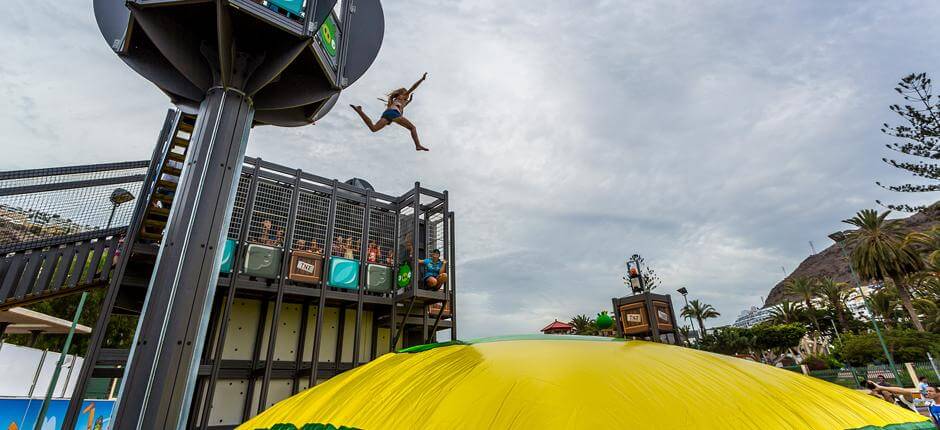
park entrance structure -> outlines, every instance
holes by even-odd
[[[245,158],[231,209],[231,221],[225,231],[219,273],[197,373],[186,428],[230,429],[280,400],[342,372],[368,362],[389,351],[436,340],[441,329],[456,339],[454,220],[447,193],[430,190],[417,184],[403,195],[390,195],[364,187],[362,179],[350,184],[253,158]],[[126,345],[107,344],[120,330],[119,318],[139,316],[167,229],[167,215],[174,210],[173,166],[167,162],[167,153],[181,153],[182,149],[169,143],[182,132],[168,133],[151,161],[0,172],[0,311],[91,289],[107,294],[81,372],[75,369],[74,405],[101,386],[131,388],[122,380],[129,353]],[[404,285],[393,276],[401,266],[415,267],[434,248],[442,250],[451,277],[439,292],[419,288],[420,272]],[[114,208],[109,198],[116,188],[128,189],[137,199]],[[171,110],[169,125],[183,114]]]

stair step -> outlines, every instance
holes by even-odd
[[[168,208],[163,208],[152,206],[148,209],[148,214],[157,215],[167,217],[169,216],[170,209]]]
[[[192,133],[194,127],[193,124],[188,123],[184,121],[180,121],[179,126],[179,130],[184,131],[190,133]]]
[[[144,222],[145,227],[161,228],[161,229],[165,227],[166,225],[166,221],[155,220],[151,219],[145,219]]]
[[[185,154],[183,154],[177,153],[172,151],[167,154],[167,159],[168,159],[180,162],[184,162],[185,160]]]
[[[179,177],[181,174],[181,169],[174,168],[170,166],[165,165],[162,170],[162,173],[169,174],[167,175],[175,176]]]
[[[175,182],[163,180],[158,180],[157,184],[159,188],[160,187],[172,190],[176,189],[178,184]]]
[[[175,137],[173,140],[173,144],[176,146],[182,147],[184,148],[188,148],[190,141],[179,137]]]
[[[173,201],[173,197],[169,195],[160,193],[156,193],[153,195],[153,199],[166,203],[172,203]]]
[[[162,240],[162,234],[150,233],[151,232],[141,231],[139,234],[141,238],[154,241],[158,241]]]

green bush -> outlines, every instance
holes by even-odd
[[[832,369],[839,369],[844,366],[840,362],[830,355],[809,355],[803,359],[801,364],[806,365],[809,369],[814,371]]]
[[[940,354],[940,334],[927,332],[920,332],[910,329],[896,329],[885,332],[885,341],[896,363],[924,361],[929,351],[936,356]],[[843,342],[836,347],[835,354],[843,361],[854,366],[860,366],[872,363],[885,363],[886,361],[881,345],[875,332],[855,335],[849,334],[843,335]]]

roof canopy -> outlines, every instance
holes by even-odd
[[[7,334],[29,334],[36,331],[48,334],[67,334],[71,326],[71,321],[69,321],[24,308],[13,308],[5,311],[0,311],[0,323],[11,323],[4,332]],[[91,328],[78,324],[75,329],[75,334],[91,334]]]
[[[574,329],[574,326],[563,322],[556,320],[539,331],[544,332],[559,330],[570,330]]]

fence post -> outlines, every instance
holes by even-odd
[[[852,375],[854,384],[855,384],[857,390],[862,388],[860,384],[859,383],[859,379],[854,367],[848,365],[848,369]]]
[[[939,381],[940,379],[940,372],[937,367],[933,357],[929,351],[927,355],[929,361],[934,372],[938,379]]]
[[[916,387],[919,379],[914,367],[913,364],[908,362],[909,363],[904,363],[904,365],[909,375],[914,386]],[[901,385],[899,382],[899,386]]]

